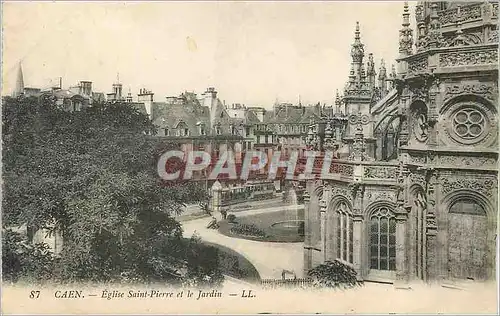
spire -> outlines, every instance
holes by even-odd
[[[373,159],[367,155],[366,150],[366,145],[364,135],[363,126],[360,118],[356,123],[356,129],[353,146],[352,147],[352,151],[348,159],[348,160],[359,161],[372,161]],[[359,112],[357,117],[361,117],[361,112]]]
[[[19,62],[15,89],[13,93],[13,97],[16,97],[21,95],[24,94],[24,81],[22,67],[21,62]]]
[[[440,46],[442,41],[441,24],[440,26],[438,11],[438,5],[435,1],[431,5],[430,21],[429,26],[429,48],[436,48]]]
[[[352,45],[351,52],[352,62],[356,64],[360,64],[363,62],[364,54],[364,46],[361,42],[360,37],[360,31],[359,22],[356,22],[355,35],[354,42]]]
[[[387,81],[387,73],[384,59],[381,59],[380,67],[379,71],[378,82],[378,88],[380,89],[381,95],[382,96],[384,96],[387,88],[386,79]]]
[[[395,66],[393,63],[391,66],[391,76],[394,80],[395,79],[397,75]]]
[[[413,31],[410,27],[409,16],[410,15],[409,10],[408,3],[406,0],[404,3],[404,7],[402,27],[400,31],[399,48],[399,52],[402,57],[407,56],[412,54],[413,38]]]
[[[385,80],[387,78],[387,74],[386,70],[385,63],[384,59],[381,59],[381,63],[380,66],[378,79],[381,80]]]
[[[367,76],[370,90],[374,89],[376,84],[376,78],[375,65],[373,57],[373,53],[369,53],[368,58],[366,74]]]
[[[375,75],[375,66],[373,57],[373,53],[369,53],[369,56],[367,64],[367,74],[368,76]]]
[[[341,100],[340,97],[338,89],[336,89],[335,107],[335,112],[336,114],[340,113]]]

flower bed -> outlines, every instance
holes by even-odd
[[[240,235],[245,236],[258,237],[262,237],[260,238],[266,237],[266,233],[261,229],[254,224],[237,224],[232,227],[231,227],[230,231],[231,233]]]

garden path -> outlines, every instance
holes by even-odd
[[[261,279],[271,279],[281,278],[281,274],[283,270],[290,270],[295,272],[298,278],[303,277],[303,243],[282,243],[254,241],[228,237],[221,234],[216,230],[212,229],[207,229],[206,226],[210,220],[209,218],[201,218],[188,221],[182,222],[185,237],[191,237],[195,232],[204,240],[208,242],[218,244],[229,248],[237,252],[243,256],[253,264],[259,273]],[[297,206],[287,206],[271,208],[250,210],[238,212],[238,217],[259,214],[259,213],[279,211],[296,207],[303,208],[303,205]]]

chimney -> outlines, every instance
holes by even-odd
[[[138,102],[143,103],[144,103],[145,109],[150,119],[154,118],[153,117],[152,109],[152,105],[154,101],[154,94],[153,92],[146,89],[142,88],[139,93],[138,96]]]

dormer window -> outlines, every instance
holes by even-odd
[[[218,125],[216,125],[215,129],[216,127],[216,135],[221,135],[221,128],[220,124]]]
[[[236,135],[237,134],[236,129],[234,125],[232,125],[231,124],[230,129],[232,135]]]
[[[170,136],[170,133],[169,128],[164,128],[164,136]]]
[[[187,125],[184,121],[180,121],[175,128],[176,128],[177,132],[177,136],[184,137],[189,136],[189,129]]]

